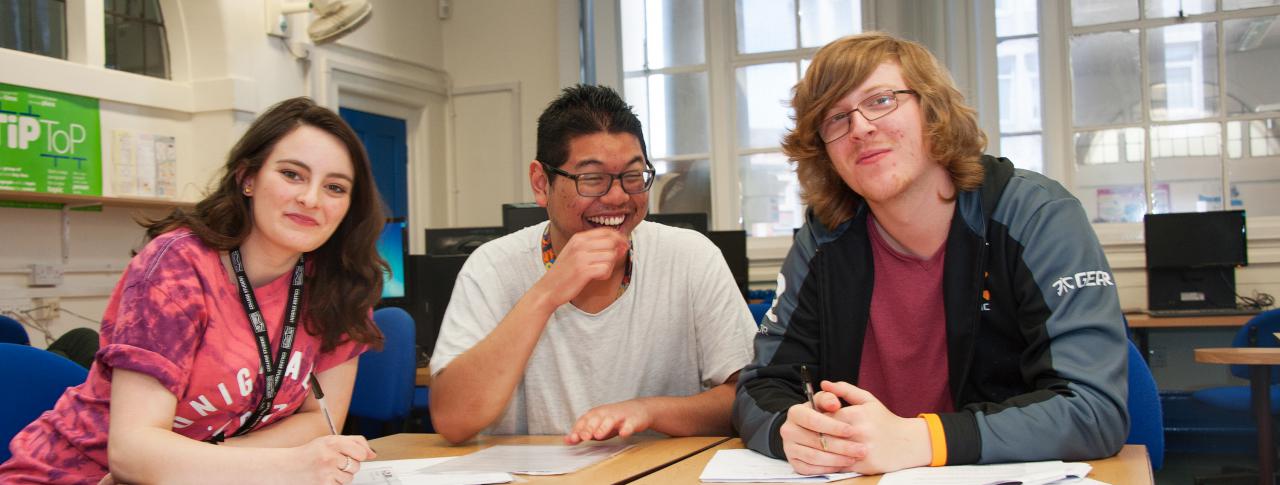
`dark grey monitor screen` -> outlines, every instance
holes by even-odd
[[[1148,268],[1203,268],[1247,265],[1247,243],[1245,210],[1188,213],[1147,214],[1144,219],[1146,259]]]

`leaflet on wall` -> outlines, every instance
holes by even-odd
[[[151,134],[134,134],[126,130],[115,130],[112,137],[113,143],[113,187],[116,195],[172,198],[176,196],[176,140],[174,136]]]
[[[102,195],[102,162],[100,136],[99,103],[96,99],[0,83],[0,190],[86,195]]]
[[[1147,212],[1144,187],[1140,185],[1120,186],[1097,188],[1097,217],[1094,222],[1108,223],[1121,222],[1141,222],[1145,213]],[[1156,213],[1169,212],[1169,184],[1157,184],[1153,186],[1155,209]]]

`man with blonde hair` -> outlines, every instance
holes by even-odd
[[[790,462],[798,473],[858,472],[881,473],[915,466],[1046,460],[1085,460],[1112,455],[1120,449],[1128,432],[1126,330],[1107,260],[1079,202],[1059,184],[1039,174],[1014,168],[1007,159],[983,155],[986,139],[947,73],[923,46],[878,32],[839,39],[820,50],[795,90],[796,128],[785,137],[783,149],[796,163],[804,199],[810,210],[778,277],[779,297],[758,328],[754,361],[740,375],[733,421],[749,448]],[[822,385],[811,406],[806,399],[802,367]]]

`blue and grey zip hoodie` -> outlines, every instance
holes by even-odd
[[[946,465],[1046,460],[1087,460],[1113,455],[1124,445],[1130,420],[1126,409],[1128,352],[1125,325],[1110,267],[1080,202],[1059,184],[1039,174],[1014,168],[1007,159],[983,156],[985,174],[981,188],[959,193],[947,240],[943,284],[945,320],[937,330],[946,332],[949,383],[956,412],[938,413],[943,436],[931,435],[936,442],[945,440]],[[779,433],[790,406],[806,401],[799,374],[800,365],[808,365],[814,379],[857,383],[874,282],[872,252],[867,233],[867,206],[863,203],[852,219],[829,231],[811,214],[799,232],[778,276],[778,298],[760,323],[755,341],[755,360],[741,372],[733,413],[734,425],[749,448],[776,458],[785,458]]]

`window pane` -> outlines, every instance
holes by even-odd
[[[1267,6],[1274,5],[1280,5],[1280,0],[1223,0],[1223,10],[1232,10]]]
[[[1142,120],[1140,70],[1137,30],[1132,30],[1073,36],[1070,42],[1072,93],[1075,126],[1138,122]]]
[[[662,158],[682,154],[705,153],[709,151],[709,107],[706,72],[696,72],[670,75],[653,75],[628,78],[624,85],[626,101],[633,106],[643,125],[650,158]]]
[[[702,213],[711,214],[710,168],[709,159],[684,161],[655,161],[656,178],[650,192],[650,211],[657,213]]]
[[[145,74],[155,77],[164,78],[168,78],[167,65],[167,47],[163,27],[148,24],[146,27],[146,67]]]
[[[794,229],[802,224],[805,210],[799,199],[799,185],[792,167],[782,153],[766,153],[741,157],[740,162],[743,197],[742,203],[744,226],[750,236],[757,237],[780,236],[791,236]]]
[[[621,22],[622,65],[624,71],[638,71],[644,69],[645,60],[644,55],[644,22],[638,20],[644,18],[644,10],[645,4],[644,0],[620,0],[619,5],[619,14],[621,19],[629,19]]]
[[[1029,34],[1034,34],[1038,32],[1037,6],[1037,0],[995,0],[995,20],[997,37],[1002,37]]]
[[[1009,159],[1016,167],[1043,173],[1043,160],[1042,137],[1039,133],[1034,135],[1000,136],[1001,156]]]
[[[1038,38],[1025,38],[1021,39],[1001,41],[997,44],[999,74],[1000,131],[1005,132],[1020,132],[1039,131],[1041,127],[1041,111],[1038,46]]]
[[[144,73],[143,66],[144,33],[141,22],[116,17],[115,28],[115,41],[114,45],[115,57],[107,59],[107,68],[136,73]]]
[[[1234,124],[1239,131],[1241,125],[1246,126],[1245,134],[1248,138],[1249,158],[1233,159],[1228,162],[1228,177],[1231,182],[1232,208],[1244,208],[1252,216],[1269,216],[1280,215],[1280,118],[1228,123],[1228,133]]]
[[[1280,27],[1276,27],[1278,15],[1248,19],[1228,20],[1224,22],[1224,31],[1227,97],[1226,107],[1229,114],[1236,114],[1280,110],[1280,90],[1275,89],[1276,83],[1275,66],[1280,65]]]
[[[775,147],[781,145],[781,138],[794,124],[792,120],[793,112],[789,105],[790,91],[797,81],[796,64],[789,62],[748,66],[736,70],[738,119],[738,145],[744,147]]]
[[[1155,185],[1169,186],[1170,212],[1196,212],[1222,209],[1222,181],[1220,124],[1216,123],[1194,123],[1192,124],[1154,126],[1151,131],[1153,178]]]
[[[1082,26],[1139,19],[1137,0],[1071,0],[1072,22],[1074,26]]]
[[[1156,120],[1176,120],[1201,118],[1215,115],[1217,111],[1217,91],[1218,69],[1216,31],[1215,23],[1193,23],[1150,29],[1147,34],[1151,107],[1151,119]]]
[[[843,36],[861,32],[860,2],[856,2],[852,0],[801,0],[799,16],[800,14],[801,43],[803,47],[816,47],[824,45]]]
[[[1145,14],[1147,18],[1160,18],[1175,17],[1179,16],[1179,10],[1184,15],[1192,15],[1213,12],[1215,9],[1215,0],[1145,0]]]
[[[61,1],[49,0],[35,0],[33,4],[34,15],[32,28],[33,40],[33,53],[58,58],[66,59],[65,44],[65,3]]]
[[[736,0],[736,8],[738,53],[751,53],[795,49],[796,45],[795,0]]]
[[[1144,144],[1144,134],[1142,128],[1122,128],[1079,132],[1075,133],[1075,156],[1077,165],[1096,165],[1126,163],[1139,163],[1143,160]]]
[[[159,3],[158,0],[143,0],[145,3],[145,9],[144,18],[149,21],[156,22],[162,22]]]
[[[624,70],[633,71],[646,67],[653,69],[677,66],[703,64],[705,59],[705,44],[703,10],[703,3],[698,0],[667,1],[659,0],[623,0],[620,7],[623,20],[622,25],[623,60]]]

